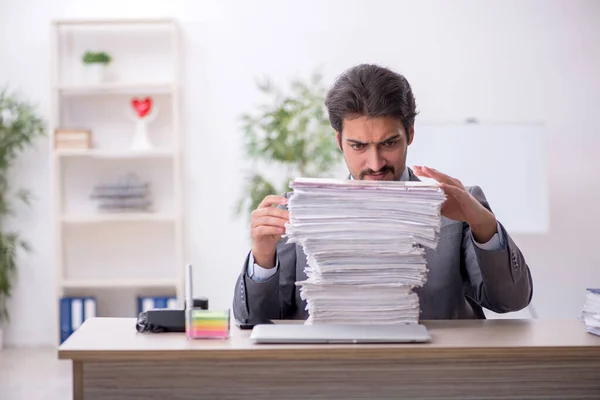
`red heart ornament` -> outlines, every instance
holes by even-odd
[[[146,116],[151,110],[152,106],[152,99],[148,97],[147,96],[144,100],[140,100],[137,98],[133,98],[132,101],[132,105],[136,112],[138,116],[138,117],[142,118]]]

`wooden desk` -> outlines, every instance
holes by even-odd
[[[59,359],[73,359],[74,399],[243,399],[370,398],[485,399],[513,398],[518,399],[600,399],[600,338],[587,333],[579,320],[529,320],[425,321],[432,337],[431,344],[381,345],[253,345],[249,339],[250,331],[240,331],[232,324],[232,337],[228,340],[187,340],[183,334],[140,334],[135,331],[135,319],[97,318],[85,322],[59,349]]]

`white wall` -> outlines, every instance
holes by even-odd
[[[281,82],[293,76],[306,74],[320,64],[329,79],[359,61],[381,63],[404,73],[413,85],[422,121],[461,121],[470,116],[489,122],[546,121],[549,133],[551,231],[547,235],[515,236],[534,273],[535,304],[540,317],[574,317],[581,310],[585,286],[600,286],[600,257],[596,242],[600,215],[596,208],[600,197],[598,150],[600,146],[597,119],[600,97],[600,1],[359,1],[179,1],[81,1],[5,0],[0,3],[0,81],[6,81],[39,103],[45,116],[50,110],[50,58],[49,25],[51,18],[172,16],[180,19],[184,29],[185,126],[187,133],[186,176],[188,219],[186,234],[188,260],[200,268],[196,290],[210,297],[213,307],[229,307],[234,283],[248,248],[247,222],[233,219],[231,211],[243,180],[238,116],[259,100],[252,78],[265,74]],[[12,322],[6,335],[10,345],[55,344],[56,333],[51,238],[47,143],[40,143],[40,149],[26,153],[14,177],[38,196],[37,206],[12,223],[30,239],[37,254],[22,258],[18,285],[11,304]]]

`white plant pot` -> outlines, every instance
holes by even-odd
[[[85,77],[86,83],[91,84],[99,84],[105,82],[106,78],[106,73],[107,65],[103,63],[93,63],[84,65]]]

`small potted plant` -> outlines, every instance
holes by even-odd
[[[98,52],[90,51],[86,51],[82,57],[82,61],[85,67],[86,73],[86,77],[89,83],[100,83],[104,81],[106,73],[106,69],[112,60],[109,54],[102,51]]]

